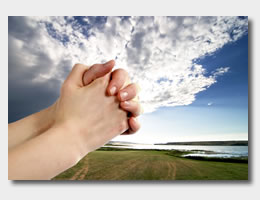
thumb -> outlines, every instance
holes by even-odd
[[[87,69],[83,75],[83,85],[87,85],[89,84],[96,79],[102,77],[111,71],[115,64],[115,61],[113,60],[111,60],[103,64],[96,64],[92,65],[88,70]]]
[[[81,64],[75,64],[72,69],[65,81],[65,83],[68,83],[75,86],[79,87],[83,87],[82,79],[84,72],[89,68],[85,65]]]

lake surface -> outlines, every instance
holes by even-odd
[[[206,146],[186,145],[161,145],[141,144],[130,144],[132,145],[108,146],[105,147],[121,148],[142,149],[153,149],[172,150],[193,151],[195,151],[193,153],[185,155],[188,156],[196,156],[217,157],[248,157],[248,146]]]

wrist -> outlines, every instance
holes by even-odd
[[[79,130],[77,126],[74,125],[78,123],[76,123],[72,120],[68,121],[60,123],[56,123],[50,128],[53,129],[57,129],[60,131],[56,131],[61,135],[59,137],[61,138],[63,143],[67,145],[64,145],[64,148],[70,147],[70,152],[71,150],[76,159],[75,158],[76,163],[86,155],[90,152],[87,149],[86,140],[82,137],[81,130]]]
[[[54,104],[47,108],[35,114],[34,115],[35,122],[34,125],[35,129],[35,133],[36,135],[40,135],[41,133],[45,132],[52,127],[55,121],[54,116],[55,118],[56,103],[57,105],[56,101]]]
[[[51,128],[54,123],[54,122],[56,103],[53,104],[53,105],[41,111],[28,116],[15,122],[8,124],[8,149],[14,148],[15,147],[41,134]]]

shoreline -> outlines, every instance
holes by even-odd
[[[238,163],[248,163],[248,156],[233,156],[225,157],[215,156],[217,157],[211,156],[206,156],[204,155],[216,154],[220,155],[221,153],[216,152],[212,151],[203,151],[203,154],[199,155],[198,154],[199,151],[202,152],[202,151],[202,150],[178,150],[174,149],[170,150],[162,149],[139,149],[129,148],[125,147],[121,148],[117,146],[113,147],[105,146],[98,149],[96,150],[99,151],[158,151],[163,152],[168,155],[180,158],[196,160],[207,161],[227,162]],[[194,154],[195,154],[195,156],[191,155]]]

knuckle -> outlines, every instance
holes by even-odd
[[[76,70],[83,69],[87,69],[87,66],[84,65],[79,63],[77,63],[72,67]]]
[[[134,93],[132,94],[135,95],[137,94],[137,85],[135,83],[131,83],[130,88],[129,86],[130,90]]]
[[[116,79],[117,79],[121,82],[125,82],[127,79],[127,82],[131,82],[129,81],[129,77],[128,74],[126,70],[120,68],[120,69],[115,70],[114,73],[116,75]]]
[[[135,118],[130,118],[132,119],[131,123],[132,121],[131,125],[131,129],[135,132],[137,132],[140,128],[141,127],[139,122],[138,122],[137,118],[133,117]]]
[[[133,114],[135,117],[140,115],[142,111],[141,105],[138,103],[136,103],[135,108]]]
[[[118,73],[124,75],[128,75],[127,71],[121,68],[117,69],[113,72]]]
[[[135,85],[131,83],[131,84],[124,88],[122,91],[123,93],[124,91],[126,92],[130,95],[129,96],[128,98],[132,99],[136,97],[137,93],[137,89]]]
[[[78,68],[82,67],[82,64],[78,63],[77,63],[72,67],[74,68]]]

